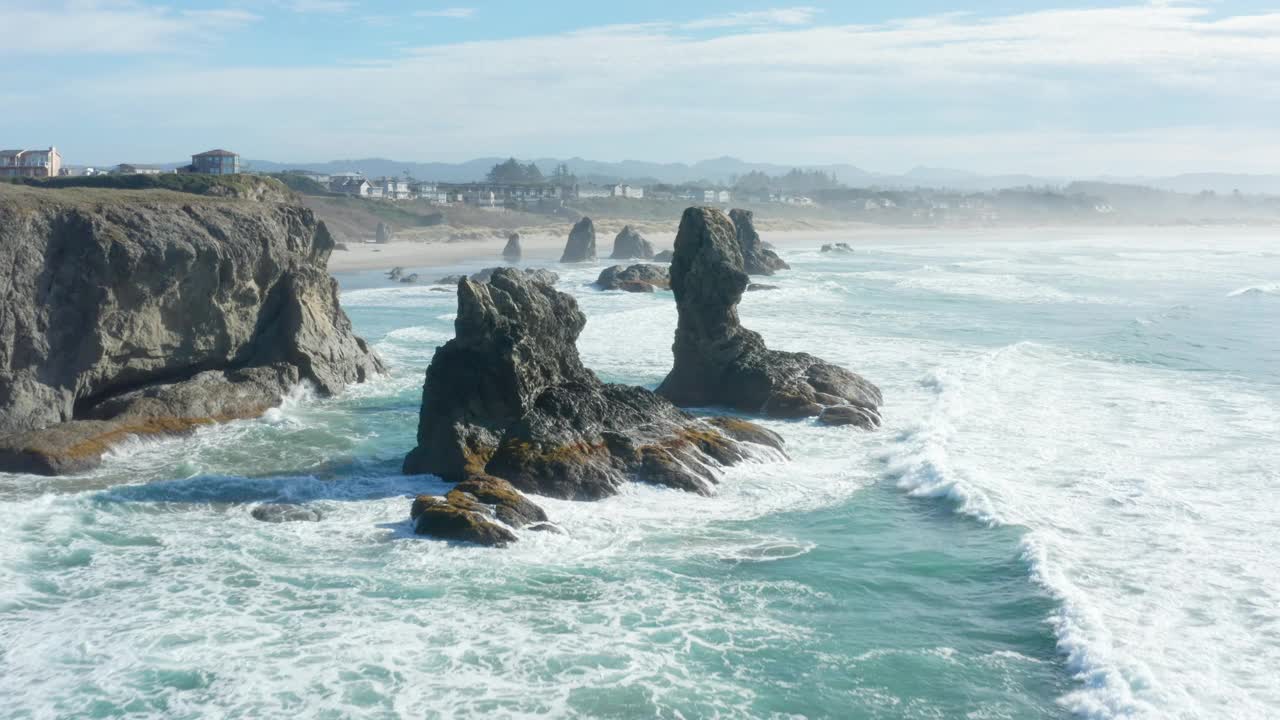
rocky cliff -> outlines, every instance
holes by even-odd
[[[808,354],[769,350],[760,335],[742,326],[736,309],[749,282],[735,226],[721,211],[711,208],[689,208],[682,217],[670,272],[670,284],[678,306],[678,323],[675,335],[673,368],[657,391],[681,407],[723,406],[783,418],[825,416],[825,422],[873,428],[880,424],[881,393],[877,387],[856,374]]]
[[[712,492],[718,467],[735,463],[751,454],[753,445],[780,451],[781,441],[776,435],[742,420],[695,418],[644,388],[604,384],[580,361],[575,341],[587,321],[572,297],[517,271],[505,268],[494,271],[487,285],[461,280],[455,338],[438,349],[426,373],[417,447],[406,457],[405,473],[432,473],[451,481],[496,477],[520,490],[561,498],[588,500],[613,495],[626,481],[641,480],[702,493]]]
[[[182,431],[207,422],[256,415],[277,402],[289,384],[305,379],[327,394],[382,371],[381,364],[352,329],[338,303],[337,286],[325,268],[334,243],[322,222],[288,195],[257,188],[245,199],[206,197],[156,190],[53,189],[0,186],[0,287],[0,471],[59,472],[90,467],[109,443],[131,434]]]

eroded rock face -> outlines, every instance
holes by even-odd
[[[639,264],[628,267],[618,265],[607,268],[601,272],[595,284],[599,288],[605,290],[624,290],[630,292],[653,292],[657,289],[668,289],[670,284],[668,269],[662,266],[643,264]]]
[[[760,452],[779,454],[782,440],[767,430],[736,419],[702,420],[681,411],[666,400],[643,388],[605,384],[581,363],[575,342],[586,321],[573,298],[512,269],[499,269],[486,284],[460,282],[456,337],[438,349],[426,373],[417,447],[405,459],[406,474],[431,473],[454,482],[487,475],[503,479],[521,491],[568,499],[591,500],[615,494],[623,483],[638,479],[706,494],[712,492],[719,468]]]
[[[611,259],[651,259],[654,254],[653,246],[628,224],[619,233],[615,239]]]
[[[0,471],[68,472],[93,466],[107,446],[133,434],[166,434],[225,419],[257,415],[277,402],[294,382],[308,380],[326,394],[381,373],[382,365],[356,335],[338,303],[337,285],[325,268],[334,241],[310,210],[291,202],[220,199],[155,191],[91,191],[0,186],[0,265],[10,269],[0,275],[0,442]]]
[[[732,209],[729,215],[734,226],[737,240],[743,259],[743,269],[750,275],[771,275],[780,270],[790,269],[789,265],[785,262],[770,248],[763,243],[754,227],[752,211],[740,209]]]
[[[593,221],[588,217],[583,217],[572,229],[560,261],[564,263],[572,263],[593,261],[597,258],[596,245],[596,236]]]
[[[544,284],[555,285],[559,280],[558,274],[542,268],[525,268],[523,271],[530,279]],[[469,279],[473,282],[488,282],[498,267],[489,267],[472,274]],[[464,276],[456,275],[442,279],[441,283],[453,280],[449,284],[456,285]]]
[[[508,235],[507,243],[503,251],[503,256],[504,260],[510,263],[516,263],[520,261],[522,257],[521,237],[519,233],[514,232]]]
[[[848,406],[863,409],[868,427],[879,425],[880,390],[858,375],[806,353],[796,353],[768,350],[759,334],[741,327],[736,308],[748,283],[734,225],[724,214],[713,208],[690,208],[684,213],[676,242],[675,256],[671,268],[671,286],[678,304],[679,318],[673,349],[675,357],[674,367],[657,392],[678,405],[689,407],[721,406],[783,418],[818,416],[829,406]]]

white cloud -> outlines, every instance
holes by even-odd
[[[236,9],[179,10],[127,0],[47,0],[41,3],[0,1],[0,28],[5,28],[4,42],[0,42],[0,54],[47,55],[82,54],[145,54],[171,51],[195,42],[206,42],[209,38],[259,20],[258,16],[248,11]]]
[[[726,15],[689,22],[681,26],[686,29],[708,29],[742,27],[781,26],[804,26],[812,23],[819,12],[817,8],[805,6],[801,7],[780,8],[758,11],[737,12]]]
[[[350,0],[290,0],[285,4],[291,11],[307,14],[339,14],[344,13],[352,9],[355,3]]]
[[[457,19],[465,19],[473,17],[477,12],[476,8],[470,7],[454,7],[434,10],[423,10],[412,13],[418,17],[446,18]]]
[[[765,160],[862,163],[874,169],[903,170],[915,164],[953,164],[985,171],[1140,172],[1186,162],[1184,169],[1264,170],[1280,165],[1280,132],[1270,120],[1280,115],[1280,13],[1219,17],[1186,5],[1138,5],[1108,9],[1043,11],[982,19],[964,15],[935,16],[871,25],[739,25],[715,30],[660,23],[588,29],[554,35],[418,47],[402,57],[326,66],[177,68],[114,76],[90,75],[40,93],[78,104],[105,122],[118,115],[123,129],[147,121],[129,109],[163,108],[166,126],[242,138],[237,149],[252,156],[295,159],[377,154],[411,158],[517,155],[645,156],[659,161],[730,154]],[[1189,108],[1182,120],[1167,117],[1167,109]]]

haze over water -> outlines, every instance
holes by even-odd
[[[398,475],[401,458],[414,443],[422,375],[435,347],[452,336],[454,293],[388,283],[377,272],[342,276],[344,306],[362,335],[393,365],[393,376],[325,401],[301,392],[264,418],[201,430],[194,438],[126,445],[90,476],[52,479],[0,475],[0,691],[5,717],[434,717],[563,715],[568,717],[1269,718],[1280,716],[1280,524],[1274,494],[1280,482],[1280,254],[1269,232],[1226,230],[1035,230],[856,236],[854,256],[824,256],[815,243],[779,249],[794,269],[767,281],[781,289],[746,295],[742,319],[777,349],[809,351],[858,371],[884,390],[886,427],[872,434],[795,422],[765,422],[787,438],[791,462],[734,467],[713,499],[639,485],[598,504],[539,500],[567,534],[530,533],[502,552],[415,538],[408,527],[409,494],[444,490],[442,483]],[[586,287],[603,263],[561,270],[560,289],[578,296],[589,321],[579,344],[585,363],[607,380],[655,385],[669,368],[675,309],[670,294],[601,293]],[[249,516],[263,502],[307,502],[324,513],[319,523],[264,524]],[[422,270],[424,278],[493,263]]]

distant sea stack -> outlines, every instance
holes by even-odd
[[[452,482],[496,478],[522,491],[559,498],[591,500],[614,495],[625,482],[637,480],[708,494],[717,482],[717,469],[759,453],[780,455],[782,441],[775,434],[745,421],[724,418],[698,419],[644,388],[602,383],[581,361],[575,343],[587,320],[573,297],[512,268],[497,269],[486,284],[464,280],[459,283],[455,338],[438,348],[426,372],[417,446],[404,460],[405,474],[432,473]],[[426,503],[445,527],[468,526],[456,509],[477,513],[474,520],[499,512],[496,505],[459,496],[452,510],[447,497]],[[465,532],[506,542],[510,539],[501,534],[473,528]],[[419,522],[419,532],[437,534]]]
[[[237,176],[233,184],[210,187],[210,193],[237,193],[242,199],[149,191],[0,186],[0,264],[9,270],[0,277],[0,460],[0,471],[52,474],[81,471],[95,466],[106,448],[132,435],[179,434],[208,423],[260,415],[301,379],[327,394],[382,372],[384,366],[352,329],[338,302],[337,285],[325,268],[334,244],[324,225],[276,182]]]
[[[657,392],[681,407],[723,406],[785,419],[821,415],[829,408],[839,407],[829,419],[870,429],[880,425],[881,393],[877,387],[856,374],[808,354],[767,350],[761,336],[741,326],[736,309],[748,282],[734,224],[721,211],[711,208],[688,208],[681,220],[670,275],[679,315],[674,345],[675,365]]]
[[[735,229],[737,241],[742,253],[744,270],[750,275],[771,275],[780,270],[790,269],[789,265],[772,250],[765,246],[754,226],[752,211],[740,209],[732,209],[729,215]]]
[[[509,263],[518,263],[522,258],[521,235],[517,232],[513,232],[508,235],[507,242],[502,254],[505,261]]]
[[[670,289],[669,269],[664,266],[647,264],[638,264],[628,267],[618,265],[612,266],[602,271],[594,285],[603,290],[624,290],[630,292],[653,292],[659,289]]]
[[[384,222],[379,222],[376,228],[375,241],[378,244],[383,244],[390,243],[393,238],[393,234],[389,226]]]
[[[651,259],[654,255],[653,246],[630,225],[626,225],[615,238],[611,259]]]
[[[570,233],[566,247],[560,261],[564,263],[572,263],[592,261],[597,259],[596,244],[596,236],[593,221],[588,217],[584,217],[574,225]]]

